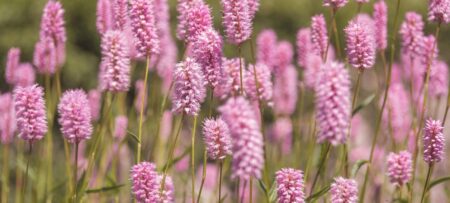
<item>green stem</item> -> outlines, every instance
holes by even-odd
[[[434,166],[434,164],[432,163],[430,164],[429,165],[428,170],[425,183],[424,185],[422,194],[421,199],[421,203],[423,203],[424,202],[427,191],[427,189],[432,173]]]
[[[74,192],[73,199],[75,203],[77,202],[77,192],[78,181],[77,177],[78,169],[78,155],[79,143],[77,140],[75,143],[75,155],[74,164],[75,162],[74,169],[73,177],[74,179]]]
[[[336,50],[338,57],[338,58],[342,58],[340,42],[339,33],[337,27],[336,17],[337,11],[338,10],[334,9],[331,11],[334,12],[334,17],[332,22],[333,24],[333,31],[335,39]]]
[[[196,132],[197,120],[197,116],[194,116],[194,122],[192,130],[191,139],[191,175],[192,177],[191,182],[192,180],[191,187],[192,203],[195,203],[195,165],[195,140]]]
[[[178,128],[176,132],[175,137],[174,139],[168,155],[167,162],[165,165],[163,174],[163,178],[161,184],[161,193],[165,187],[165,184],[168,171],[173,160],[174,152],[176,147],[180,132],[181,132],[184,113],[182,113],[178,122]]]
[[[331,29],[332,23],[331,23],[327,30],[331,30],[331,32],[329,33],[327,46],[326,47],[325,53],[323,53],[321,57],[325,64],[327,61],[328,55],[328,51],[331,44],[332,43],[331,40],[333,33],[334,29]],[[331,22],[334,22],[335,21],[336,13],[337,15],[337,10],[333,9],[332,10],[332,17]]]
[[[206,173],[207,157],[207,151],[208,150],[204,149],[203,160],[202,177],[200,186],[198,195],[197,196],[197,203],[200,202],[200,198],[202,193],[202,191],[206,177]]]
[[[26,194],[28,181],[29,167],[30,162],[31,158],[32,147],[32,143],[33,142],[29,141],[29,148],[26,167],[26,170],[24,178],[24,185],[22,189],[23,190],[22,193],[22,200],[26,202]]]
[[[244,94],[243,79],[243,73],[242,58],[241,48],[241,44],[239,44],[238,47],[238,55],[239,59],[240,73],[240,92],[242,96]]]
[[[50,75],[46,74],[45,77],[45,87],[46,91],[47,107],[48,129],[48,130],[47,134],[45,138],[46,146],[45,156],[46,164],[44,165],[45,169],[45,178],[44,193],[47,194],[47,188],[51,187],[53,171],[52,173],[53,148],[53,132],[54,118],[54,114],[56,106],[56,100],[59,98],[52,99],[54,98],[52,93],[51,86],[51,80]]]
[[[141,106],[139,120],[138,139],[139,141],[137,145],[137,158],[136,163],[139,163],[141,158],[141,147],[142,139],[142,130],[143,120],[145,99],[142,99],[141,102]],[[143,90],[144,94],[147,94],[147,86],[148,76],[150,61],[150,56],[148,56],[146,62],[145,72],[144,81],[144,86]]]
[[[6,203],[8,202],[9,190],[9,144],[5,144],[4,146],[3,144],[3,167],[2,169],[3,173],[2,178],[3,179],[2,184],[2,203]]]
[[[218,203],[220,203],[221,199],[222,179],[223,162],[222,159],[221,161],[220,159],[219,166],[219,186],[218,199]]]
[[[253,177],[250,177],[249,186],[250,187],[249,190],[249,203],[252,203],[253,197],[253,189],[252,191],[253,187]]]
[[[319,177],[324,167],[326,161],[328,157],[330,149],[331,149],[331,144],[329,143],[327,143],[323,146],[322,150],[322,154],[318,169],[314,177],[310,192],[310,197],[314,192],[314,190]]]

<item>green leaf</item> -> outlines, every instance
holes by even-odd
[[[140,143],[140,141],[136,134],[135,134],[132,132],[128,130],[127,129],[127,133],[131,136],[132,139],[133,137],[133,141],[134,140],[138,143]]]
[[[376,95],[377,94],[372,94],[369,96],[361,103],[354,109],[353,108],[352,115],[353,116],[357,114],[357,113],[365,107],[367,106],[375,99]]]
[[[85,185],[87,185],[89,181],[84,182],[86,178],[86,172],[84,171],[78,181],[76,191],[77,189],[77,194],[81,194],[81,191],[85,190],[84,189],[84,187],[88,187]]]
[[[314,200],[322,196],[327,193],[330,189],[330,186],[329,185],[323,188],[319,191],[314,194],[313,194],[306,199],[307,202],[309,202]]]
[[[408,203],[408,200],[406,199],[399,198],[395,198],[395,200],[394,198],[392,202],[395,203]]]
[[[160,169],[163,170],[167,167],[170,167],[167,169],[169,169],[174,165],[180,161],[186,156],[189,154],[190,154],[191,148],[192,147],[187,147],[189,148],[186,148],[184,152],[179,156],[174,158],[171,163],[167,163]]]
[[[261,179],[258,179],[258,182],[260,187],[263,191],[267,199],[268,195],[267,186],[265,184]]]
[[[449,181],[450,180],[450,176],[446,176],[448,177],[442,177],[432,181],[429,185],[427,189],[428,192],[432,187],[433,187],[446,181]]]
[[[269,191],[269,202],[271,203],[275,203],[277,200],[277,192],[276,187],[277,189],[277,183],[276,185],[275,180],[272,184],[272,185]]]
[[[228,195],[229,194],[225,194],[220,200],[219,202],[222,203],[224,202]]]
[[[261,189],[263,190],[266,200],[271,203],[271,202],[275,202],[276,198],[277,198],[276,194],[276,190],[275,183],[272,183],[272,185],[270,189],[268,191],[267,185],[260,179],[258,179],[258,183],[259,183]]]
[[[117,185],[105,187],[94,189],[90,189],[86,190],[86,193],[90,194],[91,193],[99,193],[106,192],[119,189],[120,188],[126,185],[124,184],[121,184]]]
[[[355,164],[353,165],[351,173],[351,176],[354,177],[356,176],[360,168],[366,164],[370,163],[369,162],[368,160],[357,160]]]

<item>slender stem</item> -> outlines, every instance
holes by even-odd
[[[252,191],[253,193],[252,187],[253,189],[253,177],[250,177],[249,186],[250,187],[249,190],[249,203],[252,203],[253,196]]]
[[[310,143],[307,145],[310,146],[308,150],[308,154],[312,154],[314,151],[316,145],[314,140],[316,132],[316,123],[314,119],[315,115],[314,111],[311,119],[312,121],[311,133],[309,139],[310,137]],[[306,164],[305,175],[305,180],[308,180],[309,175],[310,171],[309,173],[313,160],[313,156],[309,156],[309,157]]]
[[[192,203],[195,203],[195,165],[195,140],[196,132],[197,120],[197,116],[194,116],[194,122],[192,130],[191,139],[191,179],[191,187]]]
[[[176,132],[176,134],[171,147],[169,153],[163,172],[163,178],[161,184],[161,193],[165,186],[165,180],[167,176],[168,170],[169,169],[173,159],[174,152],[176,147],[180,132],[181,132],[184,113],[182,113],[178,122],[178,128]]]
[[[362,68],[361,70],[358,70],[358,74],[356,84],[355,90],[352,101],[352,112],[355,105],[356,105],[359,93],[361,80],[363,73],[364,72]],[[349,131],[351,130],[351,126],[350,124]]]
[[[236,188],[235,187],[236,199],[238,203],[239,203],[240,199],[240,181],[241,183],[240,179],[240,177],[237,181]]]
[[[2,177],[3,181],[2,182],[2,202],[6,203],[8,202],[9,190],[9,149],[9,144],[4,144],[6,145],[3,145],[3,163],[2,173],[3,171]]]
[[[323,152],[322,154],[318,169],[314,177],[310,192],[310,197],[314,192],[314,190],[320,174],[324,167],[326,161],[328,157],[329,152],[331,148],[331,144],[329,143],[327,143],[323,146],[322,151]]]
[[[331,30],[331,32],[329,33],[327,46],[326,47],[325,53],[323,53],[321,57],[324,62],[325,63],[326,63],[328,56],[328,51],[331,44],[332,43],[331,40],[333,33],[334,29],[331,29],[331,27],[332,23],[331,24],[328,28],[327,30]],[[331,22],[335,21],[336,13],[337,15],[337,10],[333,9],[332,12],[332,18]]]
[[[242,96],[244,94],[243,79],[243,72],[242,57],[241,48],[241,44],[239,44],[238,47],[239,64],[240,68],[240,92]]]
[[[22,197],[23,201],[26,201],[25,195],[26,195],[28,179],[29,168],[29,164],[31,159],[32,145],[32,141],[30,141],[28,142],[29,146],[28,156],[27,159],[26,170],[24,178],[24,185],[22,189],[23,189],[22,193]]]
[[[218,199],[218,203],[220,203],[221,199],[222,183],[222,176],[223,164],[223,160],[220,160],[219,163],[219,186]]]
[[[202,177],[200,186],[198,195],[197,196],[197,202],[200,202],[200,198],[202,193],[202,191],[206,177],[206,173],[207,157],[207,151],[208,150],[204,149],[203,160]]]
[[[397,37],[398,21],[399,16],[400,4],[401,0],[397,0],[396,11],[395,17],[394,20],[394,28],[392,32],[392,36],[393,38],[391,43],[390,58],[387,75],[386,82],[386,88],[384,94],[382,105],[381,109],[378,115],[375,131],[375,135],[373,136],[370,154],[369,157],[369,164],[368,164],[364,178],[364,180],[359,199],[360,199],[361,203],[364,203],[364,198],[369,176],[370,176],[371,165],[373,158],[374,150],[380,130],[382,117],[386,104],[387,98],[389,94],[389,87],[390,89],[392,66],[394,61],[395,51],[395,46]]]
[[[74,169],[73,177],[74,179],[74,192],[73,199],[75,203],[77,202],[77,195],[78,189],[77,191],[78,181],[77,177],[78,171],[78,155],[79,143],[77,140],[75,143],[75,153],[74,164],[75,162]]]
[[[338,58],[342,58],[340,42],[339,33],[337,28],[337,24],[336,19],[337,9],[333,9],[332,12],[334,12],[334,17],[332,22],[333,24],[333,31],[335,39],[336,50],[338,57]]]
[[[137,145],[137,154],[136,163],[139,163],[141,158],[141,154],[142,132],[143,119],[144,111],[144,107],[145,99],[142,99],[141,102],[141,106],[139,120],[138,139],[139,141]],[[145,72],[144,81],[144,86],[143,90],[144,94],[147,94],[147,86],[148,76],[150,61],[150,56],[148,56],[146,62]]]
[[[52,173],[53,151],[53,133],[54,117],[56,105],[56,99],[60,98],[59,97],[54,99],[54,95],[52,90],[51,81],[50,75],[46,74],[45,77],[45,84],[47,104],[48,129],[47,136],[46,134],[45,141],[46,145],[45,152],[45,162],[46,162],[44,166],[45,170],[45,178],[44,193],[48,194],[47,193],[47,187],[51,187],[52,179],[53,171]]]
[[[22,191],[23,183],[22,185],[23,178],[23,174],[20,170],[16,170],[15,174],[16,178],[15,183],[15,193],[14,195],[15,199],[14,203],[20,203],[24,201],[21,199],[22,195]],[[24,154],[24,144],[23,142],[19,142],[17,145],[17,159],[19,160],[23,160]],[[16,166],[17,168],[17,164],[16,162]]]
[[[345,177],[349,177],[349,171],[348,156],[348,146],[346,142],[343,146],[343,151],[344,149],[343,155],[344,173]]]
[[[240,198],[240,202],[243,203],[244,203],[245,193],[245,192],[247,185],[247,181],[245,180],[243,185],[242,192]]]
[[[421,198],[421,203],[423,203],[424,202],[427,191],[428,186],[432,173],[434,166],[434,164],[432,163],[430,164],[429,165],[428,170],[425,183],[423,189],[422,195]]]

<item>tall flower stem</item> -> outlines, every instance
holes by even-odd
[[[223,160],[220,160],[219,163],[219,187],[218,191],[219,189],[218,196],[218,203],[222,202],[221,201],[221,197],[222,185],[222,178],[223,164]]]
[[[20,203],[24,201],[21,199],[22,195],[22,189],[23,185],[22,183],[23,179],[23,175],[22,171],[18,170],[16,170],[15,174],[16,178],[15,183],[15,193],[14,195],[15,203]],[[17,159],[19,160],[23,160],[24,158],[24,144],[27,144],[25,143],[19,142],[16,147],[17,147]],[[17,168],[17,164],[16,162],[16,166]]]
[[[322,148],[321,158],[320,160],[318,169],[314,177],[311,188],[310,193],[310,197],[314,192],[314,190],[319,177],[323,169],[329,154],[330,148],[331,150],[331,145],[330,143],[326,143]]]
[[[45,138],[45,146],[46,144],[45,153],[45,160],[46,164],[44,165],[45,171],[44,170],[45,176],[45,183],[44,187],[45,191],[43,192],[47,193],[48,186],[49,187],[51,187],[52,179],[53,171],[52,173],[53,151],[53,133],[54,117],[56,105],[56,100],[60,97],[56,98],[54,97],[52,89],[51,84],[51,80],[50,75],[46,74],[45,77],[45,86],[46,92],[45,94],[47,102],[47,110],[48,126],[48,130],[47,135]]]
[[[338,58],[342,58],[340,42],[339,33],[337,27],[336,17],[337,13],[337,9],[332,9],[333,15],[334,16],[333,19],[332,23],[334,36],[335,38],[336,51],[337,51]]]
[[[328,51],[331,44],[332,43],[331,40],[334,30],[335,29],[330,29],[333,24],[334,21],[335,23],[336,13],[337,15],[337,10],[335,9],[332,10],[331,22],[332,22],[330,26],[326,29],[332,31],[329,33],[327,46],[326,47],[325,53],[321,56],[323,61],[326,62],[328,57]]]
[[[141,153],[142,133],[143,119],[144,111],[144,107],[145,99],[142,99],[141,102],[141,106],[139,120],[138,139],[139,141],[137,145],[137,148],[136,163],[139,163],[141,158]],[[143,90],[144,94],[147,94],[147,86],[149,70],[150,60],[150,56],[147,56],[145,71],[144,81],[144,85]]]
[[[4,146],[3,144],[3,161],[2,166],[3,164],[2,173],[3,173],[2,176],[2,202],[8,203],[9,189],[9,144],[5,144]]]
[[[394,23],[394,28],[392,31],[392,38],[390,50],[390,60],[387,72],[386,82],[386,86],[383,98],[382,106],[377,118],[375,132],[372,141],[371,149],[370,150],[369,161],[364,178],[364,180],[359,199],[361,203],[364,203],[365,192],[370,174],[371,167],[375,146],[380,132],[381,126],[382,116],[387,102],[387,98],[389,94],[389,90],[391,82],[391,72],[395,54],[395,46],[397,38],[398,22],[400,8],[400,4],[401,0],[397,0],[396,10],[395,14]]]
[[[77,202],[77,189],[76,189],[78,185],[77,172],[78,174],[78,154],[79,142],[77,141],[76,140],[75,145],[74,168],[73,179],[74,177],[74,190],[73,199],[75,203]]]
[[[238,55],[239,59],[240,73],[240,92],[242,96],[244,94],[243,79],[243,72],[242,55],[241,44],[239,44],[238,47]]]
[[[253,191],[252,189],[253,187],[253,177],[250,177],[249,186],[250,187],[249,190],[249,203],[252,203],[253,197],[253,193],[252,195]]]
[[[430,165],[429,163],[426,179],[422,193],[421,199],[421,203],[423,203],[424,202],[427,191],[428,186],[430,179],[431,178],[434,166],[434,165],[432,162]]]
[[[177,125],[177,129],[174,140],[173,139],[172,145],[169,150],[167,161],[163,170],[163,178],[161,182],[161,193],[165,186],[165,181],[167,176],[168,170],[169,169],[173,159],[174,153],[182,127],[183,117],[184,119],[184,113],[182,113],[180,117]]]
[[[195,182],[195,138],[196,134],[197,118],[199,116],[194,116],[194,122],[192,130],[191,139],[191,183],[192,190],[191,188],[192,198],[192,203],[195,203]]]
[[[29,148],[27,156],[26,171],[25,170],[24,182],[22,190],[22,199],[25,203],[26,201],[26,194],[28,181],[29,167],[30,162],[32,153],[32,142],[30,141],[27,143],[29,144]]]
[[[204,149],[203,157],[203,161],[202,176],[201,182],[199,190],[197,197],[197,201],[196,201],[197,203],[200,202],[200,199],[204,185],[204,184],[206,177],[206,173],[207,157],[207,151],[208,150]]]

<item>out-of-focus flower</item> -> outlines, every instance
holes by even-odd
[[[123,31],[126,29],[125,28],[129,22],[128,7],[128,0],[112,0],[113,6],[112,4],[113,16],[113,21],[114,19],[113,25],[114,29]]]
[[[374,4],[373,18],[375,25],[375,39],[378,51],[379,50],[385,50],[387,46],[387,31],[388,13],[388,9],[386,4],[384,0],[381,0]]]
[[[343,7],[348,3],[348,0],[324,0],[323,2],[323,6],[328,6],[333,8],[336,9]]]
[[[326,53],[328,44],[328,37],[326,23],[324,16],[321,14],[319,15],[313,16],[311,20],[311,35],[312,47],[315,53],[319,56],[324,57]]]
[[[374,28],[370,28],[362,19],[358,17],[348,23],[350,24],[345,28],[346,38],[346,49],[349,62],[353,67],[360,69],[368,69],[374,66],[375,61],[376,49],[374,33],[370,31]]]
[[[448,0],[431,0],[429,1],[428,14],[428,20],[433,22],[442,23],[449,23],[450,21],[450,1]]]
[[[229,59],[223,58],[223,63],[222,64],[224,75],[222,83],[220,83],[219,87],[214,89],[214,94],[221,98],[221,99],[225,99],[226,97],[236,95],[239,93],[240,89],[240,66],[242,66],[242,74],[246,76],[246,72],[244,59],[235,58]]]
[[[415,57],[420,55],[420,50],[421,52],[423,33],[424,23],[421,16],[418,14],[414,12],[407,12],[405,15],[405,19],[401,26],[400,30],[399,32],[402,38],[402,49],[405,54],[409,54],[411,57]]]
[[[231,155],[231,147],[232,149],[231,143],[230,132],[226,123],[220,118],[216,119],[206,119],[203,124],[203,137],[209,157],[214,160],[220,159],[224,159],[227,155]]]
[[[200,4],[204,4],[205,3],[201,0],[178,0],[177,3],[177,7],[178,15],[177,20],[178,18],[177,31],[177,38],[181,40],[185,40],[187,36],[188,23],[190,22],[186,19],[188,19],[188,15],[193,12],[193,8]]]
[[[293,57],[294,53],[292,45],[287,41],[282,41],[280,42],[279,42],[276,48],[273,71],[274,73],[278,74],[284,71],[288,66],[292,64]]]
[[[429,94],[432,96],[438,97],[443,96],[447,93],[448,83],[448,68],[447,64],[443,61],[439,60],[435,60],[432,65],[431,68],[430,73],[429,90]]]
[[[292,137],[293,129],[292,122],[290,118],[278,118],[275,122],[272,127],[271,134],[271,138],[272,138],[274,142],[280,144],[281,150],[284,154],[288,154],[291,152],[292,144]]]
[[[9,144],[13,141],[14,135],[15,130],[16,132],[16,124],[15,113],[14,108],[13,97],[11,93],[5,93],[0,95],[0,142],[3,144]]]
[[[35,83],[35,78],[36,78],[34,69],[30,63],[24,63],[20,64],[16,71],[15,75],[15,79],[14,79],[16,87],[17,86],[22,86],[24,87],[32,85]]]
[[[170,176],[166,176],[164,187],[165,188],[160,191],[157,191],[161,193],[157,195],[159,195],[159,200],[156,202],[167,203],[174,203],[175,201],[175,190],[173,181],[171,177]],[[163,175],[158,175],[157,177],[157,181],[158,185],[162,185],[163,177],[164,179]]]
[[[409,95],[404,87],[402,83],[398,82],[392,84],[389,90],[390,92],[388,96],[386,106],[386,110],[383,114],[383,119],[386,132],[391,132],[393,137],[396,142],[402,142],[407,135],[409,131],[411,122],[410,107],[410,100],[404,98],[409,98]]]
[[[6,82],[11,85],[14,85],[15,81],[14,81],[17,69],[20,63],[20,53],[21,53],[19,48],[12,48],[8,51],[7,60],[6,58],[5,76]]]
[[[424,155],[424,159],[426,163],[431,164],[439,162],[443,159],[444,153],[445,142],[445,138],[443,134],[443,127],[441,121],[437,120],[428,119],[426,122],[424,130],[423,143]]]
[[[223,25],[225,29],[226,37],[229,42],[233,44],[240,44],[247,40],[250,36],[252,31],[252,16],[249,7],[248,0],[221,0],[221,4],[223,9],[222,14],[223,12]]]
[[[257,38],[256,42],[257,46],[257,54],[256,52],[257,63],[262,63],[268,65],[269,67],[273,67],[275,54],[276,49],[277,37],[276,33],[271,29],[267,29],[262,31],[261,31]]]
[[[435,37],[431,35],[423,37],[422,38],[422,47],[420,57],[421,57],[421,61],[425,67],[425,69],[432,65],[432,64],[437,57],[439,52],[437,43]]]
[[[388,175],[391,183],[396,184],[401,186],[409,182],[410,179],[412,175],[412,158],[411,154],[407,151],[401,151],[398,153],[390,153],[387,158]]]
[[[54,45],[53,41],[49,40],[42,40],[38,42],[37,42],[35,46],[33,59],[33,63],[36,67],[38,72],[42,74],[54,74],[56,70],[56,64],[57,60],[56,55],[56,48]]]
[[[114,136],[115,138],[120,141],[124,139],[127,134],[128,119],[126,116],[122,115],[115,117],[115,121]]]
[[[290,168],[284,168],[276,172],[276,177],[275,177],[277,185],[278,202],[283,203],[305,203],[304,184],[303,171]]]
[[[271,73],[269,68],[264,64],[255,64],[257,65],[250,64],[248,70],[245,75],[244,88],[245,92],[247,93],[251,100],[256,101],[262,101],[266,102],[271,103],[273,94],[273,85],[271,81]],[[256,77],[255,75],[256,72]]]
[[[97,7],[96,16],[97,14],[96,23],[97,30],[102,36],[107,31],[113,29],[114,24],[113,13],[113,5],[111,4],[111,0],[98,0],[97,3]]]
[[[100,91],[96,89],[93,89],[88,92],[88,101],[89,108],[91,112],[91,117],[92,121],[95,121],[99,119],[101,106],[101,93]]]
[[[305,69],[303,75],[303,79],[305,83],[306,87],[311,88],[309,89],[314,89],[317,83],[318,77],[323,65],[323,62],[321,57],[315,54],[308,54],[306,58],[305,65]]]
[[[331,185],[331,190],[330,188],[331,196],[331,202],[334,203],[356,203],[358,200],[358,192],[357,183],[355,180],[351,179],[346,179],[342,177],[337,177]]]
[[[255,16],[255,15],[259,8],[260,4],[259,0],[248,0],[249,13],[250,13],[251,18],[252,20]]]
[[[303,28],[298,31],[297,36],[296,44],[297,48],[297,61],[298,65],[304,68],[305,68],[306,64],[306,61],[308,56],[312,51],[311,31],[310,28]]]
[[[286,115],[292,115],[294,112],[296,107],[298,94],[297,87],[298,83],[297,76],[297,71],[294,66],[290,65],[283,72],[275,76],[273,96],[274,104],[274,110],[277,114]]]
[[[44,9],[41,21],[40,30],[40,41],[51,40],[55,46],[56,54],[56,64],[61,65],[65,62],[65,43],[67,39],[66,34],[65,24],[64,17],[64,10],[60,2],[51,0],[47,2]]]
[[[156,22],[154,10],[153,0],[132,0],[130,3],[130,16],[132,31],[136,39],[135,44],[138,52],[138,56],[144,57],[148,57],[152,55],[158,55],[160,50],[160,41],[157,34]]]
[[[137,80],[135,84],[136,96],[134,102],[134,106],[136,110],[136,112],[142,112],[147,106],[147,100],[148,96],[144,89],[145,89],[145,85],[143,80]]]

